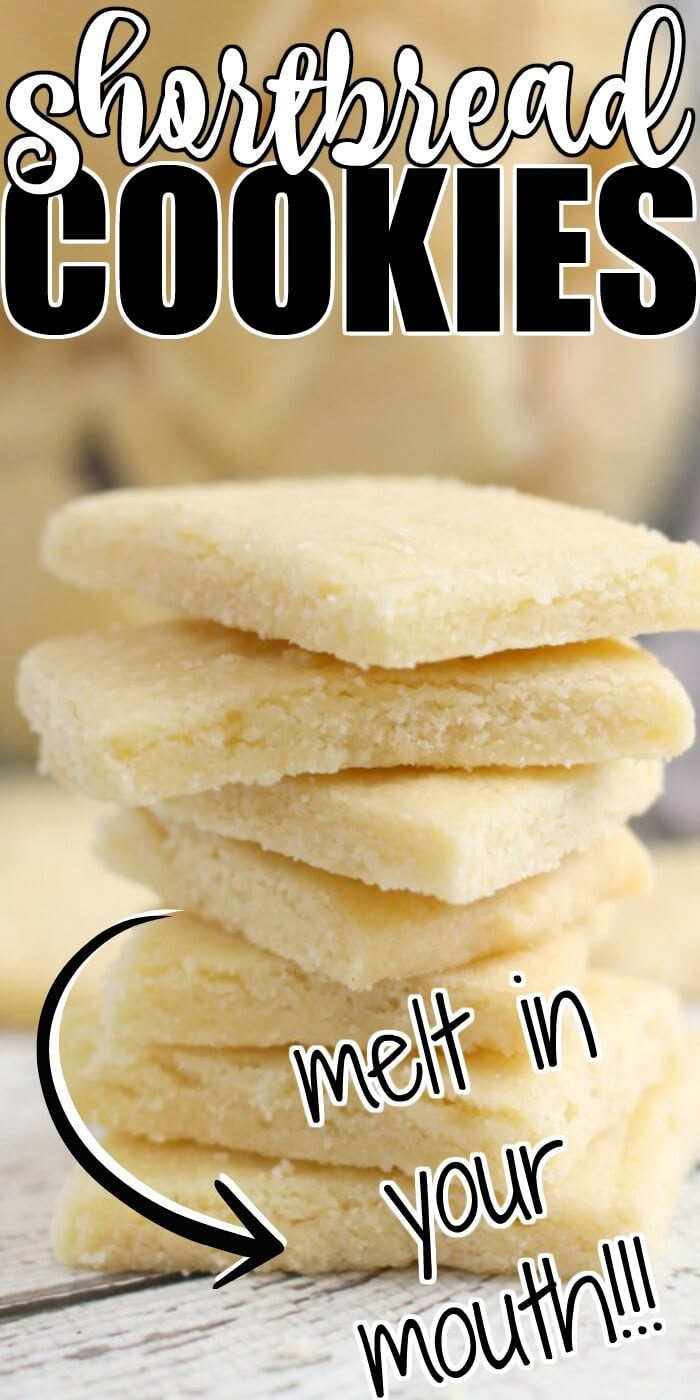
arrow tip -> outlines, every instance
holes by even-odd
[[[214,1289],[218,1289],[256,1269],[284,1252],[287,1241],[271,1224],[261,1211],[256,1208],[241,1189],[226,1175],[222,1173],[215,1180],[215,1188],[222,1199],[250,1235],[250,1252],[218,1275],[213,1284]]]

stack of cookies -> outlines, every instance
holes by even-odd
[[[650,862],[626,822],[647,809],[661,790],[662,763],[693,742],[692,709],[679,683],[647,652],[621,637],[700,624],[700,549],[586,511],[448,480],[354,477],[111,493],[69,505],[53,519],[45,538],[45,563],[59,577],[94,589],[115,589],[189,615],[176,620],[49,641],[25,657],[20,678],[21,707],[40,736],[43,766],[69,786],[120,804],[103,837],[107,861],[188,912],[135,930],[105,985],[98,1014],[67,1027],[62,1054],[77,1103],[106,1133],[107,1149],[142,1181],[195,1210],[227,1216],[212,1187],[216,1173],[225,1170],[289,1240],[279,1266],[304,1271],[399,1266],[415,1259],[415,1245],[379,1197],[379,1181],[389,1174],[411,1196],[413,1170],[481,1150],[497,1170],[503,1146],[561,1135],[567,1146],[546,1171],[547,1219],[442,1240],[442,1261],[469,1270],[496,1271],[541,1248],[554,1250],[561,1270],[577,1270],[593,1257],[598,1239],[635,1229],[657,1241],[670,1212],[697,1127],[689,1045],[674,993],[655,984],[588,970],[589,951],[606,929],[607,905],[647,886]],[[411,1031],[408,998],[437,988],[474,1015],[460,1038],[469,1065],[470,1088],[368,1114],[353,1090],[318,1129],[306,1119],[287,1048],[367,1039],[382,1029]],[[111,1269],[220,1269],[230,1261],[141,1220],[77,1171],[62,1198],[57,1229],[58,1251],[67,1262]],[[566,1028],[559,1071],[534,1073],[517,1010],[518,996],[577,987],[593,1019],[600,1056],[592,1061],[574,1022]],[[407,1060],[393,1075],[398,1085],[411,1076]]]

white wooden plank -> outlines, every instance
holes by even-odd
[[[19,1296],[32,1296],[36,1293],[60,1292],[76,1283],[76,1272],[64,1268],[54,1260],[48,1242],[48,1231],[56,1193],[71,1159],[53,1129],[42,1098],[35,1066],[33,1036],[5,1032],[0,1038],[0,1099],[4,1113],[4,1129],[0,1137],[0,1180],[5,1186],[0,1195],[0,1307]]]
[[[251,1400],[298,1393],[308,1400],[355,1400],[366,1392],[351,1328],[356,1318],[397,1317],[406,1311],[431,1311],[445,1301],[464,1301],[475,1289],[492,1298],[498,1286],[445,1275],[434,1289],[420,1289],[412,1276],[383,1275],[373,1279],[247,1279],[217,1294],[206,1279],[188,1280],[141,1294],[88,1302],[62,1312],[15,1320],[0,1331],[0,1388],[11,1378],[11,1393],[20,1400],[46,1394],[78,1400],[98,1393],[107,1400],[134,1393],[144,1400],[166,1395],[228,1397],[232,1394]],[[578,1358],[506,1377],[480,1376],[475,1386],[479,1397],[525,1393],[534,1400],[559,1400],[563,1384],[572,1400],[596,1394],[599,1400],[615,1400],[620,1390],[653,1400],[666,1395],[683,1400],[695,1395],[700,1353],[700,1337],[697,1330],[698,1275],[687,1263],[661,1286],[669,1334],[661,1339],[640,1340],[612,1353],[604,1349],[590,1320],[583,1330],[585,1342]],[[418,1380],[391,1393],[425,1398],[429,1388]],[[687,1233],[676,1237],[676,1258],[688,1259]],[[452,1385],[449,1396],[461,1393]]]

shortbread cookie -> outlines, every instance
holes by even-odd
[[[437,773],[424,770],[357,771],[338,776],[292,778],[271,786],[236,785],[164,804],[159,813],[166,820],[192,822],[203,830],[259,844],[267,849],[386,890],[408,890],[464,906],[530,876],[556,868],[569,852],[582,849],[650,806],[662,790],[661,765],[623,760],[613,763],[569,769],[495,769]]]
[[[215,484],[210,486],[113,493],[68,505],[53,518],[44,537],[44,561],[60,578],[92,588],[115,588],[216,621],[333,655],[362,666],[409,667],[425,662],[618,635],[623,636],[700,626],[700,547],[670,544],[662,535],[591,512],[493,487],[473,487],[445,478],[359,477]]]
[[[42,762],[62,780],[94,795],[130,804],[145,804],[234,782],[271,783],[287,775],[406,765],[442,768],[579,764],[619,758],[667,758],[688,748],[694,733],[692,709],[682,686],[652,656],[637,648],[612,642],[518,653],[398,672],[368,671],[211,624],[184,621],[136,629],[117,629],[45,642],[24,657],[19,680],[19,704],[41,738]]]
[[[88,473],[81,468],[78,426],[78,407],[73,397],[63,398],[69,376],[75,383],[81,376],[53,361],[50,386],[42,374],[42,409],[38,415],[35,410],[41,343],[14,331],[15,339],[12,370],[2,347],[3,333],[8,323],[4,316],[5,327],[0,328],[0,752],[5,755],[30,757],[35,745],[15,702],[15,674],[22,653],[40,640],[64,632],[113,623],[143,622],[155,613],[125,597],[93,596],[56,582],[40,567],[37,557],[39,536],[48,515],[69,498],[88,488]],[[34,439],[34,432],[51,436],[51,448],[46,452]],[[17,414],[16,442],[4,441],[10,423]],[[68,439],[63,441],[57,417],[62,402]],[[61,360],[69,341],[52,345]]]
[[[683,1053],[672,1058],[663,1080],[645,1092],[639,1104],[596,1138],[583,1158],[563,1175],[544,1173],[547,1218],[527,1226],[515,1223],[504,1231],[478,1226],[473,1233],[457,1239],[438,1233],[439,1264],[485,1275],[513,1269],[520,1257],[551,1251],[563,1276],[597,1264],[597,1242],[639,1231],[654,1252],[659,1249],[694,1149],[698,1123],[697,1084],[689,1078],[700,1047],[688,1037]],[[214,1189],[214,1178],[227,1173],[288,1240],[285,1252],[265,1268],[310,1274],[346,1270],[415,1267],[416,1252],[409,1237],[379,1196],[377,1171],[266,1158],[183,1142],[159,1144],[111,1133],[104,1144],[113,1157],[138,1179],[189,1208],[232,1224],[233,1218]],[[118,1272],[221,1271],[231,1264],[231,1257],[191,1243],[144,1220],[75,1168],[59,1199],[53,1233],[57,1257],[67,1265]],[[393,1178],[409,1200],[414,1199],[413,1181],[396,1173]]]
[[[591,947],[609,927],[609,910],[603,909],[572,931],[533,948],[480,960],[466,966],[403,982],[387,981],[364,993],[352,992],[342,984],[306,974],[293,963],[254,945],[237,933],[184,914],[137,929],[130,936],[102,991],[101,1018],[104,1036],[144,1045],[150,1042],[216,1047],[269,1046],[297,1043],[333,1045],[347,1036],[364,1044],[379,1026],[410,1031],[407,1003],[408,995],[421,995],[429,1009],[432,987],[445,988],[454,1007],[472,1007],[475,1016],[468,1032],[468,1045],[508,1055],[525,1052],[515,1001],[522,991],[547,995],[560,986],[580,983]],[[516,968],[524,980],[516,987],[509,978]]]
[[[669,984],[687,998],[700,998],[700,840],[662,842],[652,848],[656,878],[652,890],[631,901],[629,905],[614,911],[611,935],[596,948],[595,959],[600,966],[614,971],[652,978]]]
[[[468,1026],[461,1037],[470,1079],[469,1096],[459,1098],[448,1081],[441,1100],[424,1094],[413,1103],[369,1113],[351,1086],[345,1108],[326,1104],[324,1126],[309,1126],[286,1049],[232,1049],[156,1044],[140,1046],[115,1038],[105,1039],[96,1025],[90,1030],[79,1017],[76,1037],[67,1020],[60,1048],[65,1074],[81,1114],[102,1127],[162,1141],[185,1138],[234,1149],[244,1143],[248,1150],[268,1156],[300,1158],[335,1164],[411,1170],[421,1164],[437,1166],[444,1158],[480,1149],[495,1163],[504,1144],[561,1135],[566,1139],[569,1161],[585,1150],[595,1134],[624,1117],[646,1088],[662,1077],[669,1055],[677,1049],[684,1030],[679,1006],[672,991],[647,982],[597,975],[580,984],[594,1022],[599,1057],[589,1062],[578,1034],[566,1038],[559,1072],[536,1076],[527,1057],[508,1058],[480,1051],[470,1055]],[[392,1074],[399,1088],[410,1081],[411,1063],[404,1061]]]
[[[153,884],[169,907],[175,904],[240,932],[252,942],[291,960],[311,974],[320,975],[355,989],[368,988],[390,975],[399,980],[463,964],[484,956],[542,943],[590,914],[601,902],[623,897],[646,886],[649,859],[637,840],[624,830],[584,852],[566,857],[556,871],[528,879],[468,906],[458,907],[407,892],[384,892],[262,850],[258,846],[207,833],[181,823],[163,823],[147,812],[115,812],[102,838],[102,852],[117,871]]]
[[[140,885],[109,871],[91,852],[101,811],[97,803],[63,791],[33,776],[8,773],[0,782],[0,1023],[25,1026],[35,1022],[54,977],[79,946],[110,924],[139,911],[155,907],[155,895]],[[86,965],[70,996],[94,996],[113,950],[106,948]]]

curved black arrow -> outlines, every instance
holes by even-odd
[[[69,1151],[85,1172],[113,1196],[148,1220],[184,1238],[205,1246],[239,1256],[239,1261],[216,1277],[213,1288],[218,1288],[250,1272],[284,1251],[287,1243],[230,1177],[222,1173],[213,1181],[217,1192],[238,1218],[248,1234],[175,1203],[141,1182],[111,1157],[83,1122],[69,1092],[60,1062],[59,1043],[62,1018],[69,993],[81,970],[98,949],[123,932],[141,924],[167,917],[178,910],[157,910],[139,914],[105,929],[76,952],[55,979],[44,1002],[37,1029],[37,1065],[42,1091],[53,1122]]]

